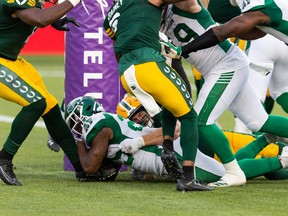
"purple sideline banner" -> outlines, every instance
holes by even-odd
[[[115,58],[113,48],[112,41],[106,34],[103,26],[104,18],[109,9],[113,5],[113,0],[106,1],[104,0],[84,0],[67,14],[67,17],[74,17],[80,25],[79,27],[69,24],[70,31],[66,33],[65,64],[65,105],[75,98],[83,95],[87,93],[92,94],[96,97],[103,106],[106,111],[115,113],[117,104],[121,100],[125,93],[125,91],[121,85],[118,73],[118,65]],[[70,171],[74,170],[68,158],[64,154],[64,170]]]

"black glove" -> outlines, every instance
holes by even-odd
[[[87,174],[83,171],[84,172],[76,172],[76,179],[81,182],[101,181],[114,181],[116,178],[120,169],[121,165],[122,164],[115,163],[108,159],[104,159],[101,166],[97,172],[92,174]]]
[[[76,20],[74,18],[70,17],[66,17],[62,18],[58,20],[51,24],[51,26],[57,30],[62,31],[69,31],[71,30],[67,27],[63,25],[66,25],[67,23],[71,23],[78,27],[80,27],[80,26]]]

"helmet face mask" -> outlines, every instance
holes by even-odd
[[[82,130],[83,124],[86,119],[94,114],[102,112],[106,112],[105,111],[103,107],[94,97],[88,96],[82,96],[74,99],[70,102],[67,105],[65,111],[65,119],[67,124],[71,130],[71,131],[73,135],[76,140],[81,140],[82,138]]]
[[[154,119],[150,116],[137,98],[133,96],[127,96],[123,98],[117,106],[116,113],[124,118],[127,118],[143,126],[152,127],[154,126]]]
[[[129,119],[134,122],[143,126],[148,127],[153,127],[154,125],[154,120],[147,112],[142,105]]]

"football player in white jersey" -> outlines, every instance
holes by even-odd
[[[269,96],[278,103],[287,114],[288,112],[288,76],[286,75],[288,66],[287,55],[288,57],[288,47],[285,43],[271,35],[268,34],[260,39],[246,41],[237,39],[237,45],[245,51],[250,61],[250,73],[249,78],[252,83],[256,93],[261,102],[265,103],[267,92],[267,88],[269,87]],[[220,23],[224,23],[230,20],[234,17],[240,15],[240,9],[231,5],[229,0],[221,0],[219,6],[219,0],[212,0],[208,1],[206,0],[206,4],[210,3],[208,9],[213,19]],[[221,6],[224,10],[219,10]]]
[[[152,173],[158,176],[163,176],[168,175],[166,171],[160,156],[163,149],[160,145],[163,143],[162,128],[152,128],[144,127],[120,116],[115,114],[104,112],[102,107],[95,98],[89,97],[70,102],[67,106],[66,113],[66,121],[75,137],[78,141],[78,148],[80,160],[84,168],[87,173],[93,173],[97,172],[105,157],[113,161],[122,163],[147,173]],[[249,150],[247,152],[241,151],[242,158],[241,163],[248,178],[252,178],[263,174],[263,173],[282,168],[288,167],[288,147],[284,147],[280,157],[275,157],[256,160]],[[198,180],[209,182],[217,180],[225,174],[225,170],[219,162],[212,158],[205,155],[198,150],[195,162],[195,174]],[[180,145],[179,137],[175,137],[174,144],[174,148],[177,153],[178,162],[182,164],[182,151]],[[259,144],[264,146],[268,144],[267,138],[263,135]],[[250,167],[256,167],[252,173]],[[177,187],[178,191],[182,189]]]
[[[237,37],[243,39],[250,40],[257,39],[263,37],[267,34],[271,34],[288,45],[288,2],[285,0],[273,0],[269,1],[261,0],[230,0],[231,4],[235,6],[239,6],[242,14],[221,25],[215,26],[211,26],[208,31],[203,34],[192,42],[182,47],[177,47],[175,56],[184,55],[203,49],[216,45],[228,38],[233,37]]]
[[[214,123],[227,107],[247,125],[251,130],[267,132],[281,136],[287,137],[288,119],[276,116],[268,116],[257,97],[252,86],[247,80],[249,73],[249,62],[246,55],[236,46],[225,40],[219,45],[187,55],[183,55],[188,62],[194,65],[196,69],[202,73],[205,81],[199,94],[195,105],[195,109],[199,116],[199,131],[202,136],[206,138],[208,142],[219,157],[226,169],[226,173],[219,182],[209,185],[216,186],[223,185],[230,186],[241,185],[246,182],[238,176],[241,176],[237,163],[229,149],[228,142],[220,129]],[[166,17],[165,27],[164,31],[176,46],[184,46],[189,43],[202,34],[209,28],[216,25],[207,10],[194,0],[190,0],[195,7],[189,7],[190,12],[187,11],[187,2],[180,2],[169,8]],[[281,125],[281,127],[276,129],[275,125]]]

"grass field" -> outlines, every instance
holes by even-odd
[[[23,183],[22,187],[7,186],[0,181],[0,216],[11,216],[72,215],[114,215],[118,216],[135,215],[172,215],[176,216],[197,215],[201,216],[211,215],[215,216],[234,215],[256,216],[269,215],[288,215],[288,181],[269,181],[262,177],[250,181],[244,186],[240,187],[216,189],[210,192],[201,192],[181,193],[177,192],[175,183],[168,182],[164,179],[159,179],[153,182],[132,182],[128,172],[123,172],[119,174],[116,181],[111,183],[96,182],[88,183],[80,183],[76,181],[72,172],[63,171],[63,152],[56,153],[51,151],[47,148],[47,132],[45,128],[35,127],[27,139],[23,144],[14,160],[15,172],[19,180]],[[63,57],[26,57],[42,74],[49,90],[61,101],[63,94],[64,67],[63,66]],[[7,102],[0,99],[0,120],[7,116],[14,117],[21,107]],[[232,129],[233,125],[232,115],[226,111],[219,121],[224,129]],[[2,144],[5,140],[10,130],[9,117],[8,122],[0,121],[0,138]],[[276,106],[272,113],[286,115]]]

